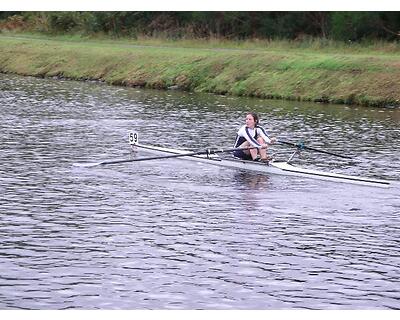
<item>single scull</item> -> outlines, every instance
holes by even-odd
[[[205,163],[225,167],[248,170],[257,172],[270,174],[291,175],[331,181],[357,184],[380,187],[390,187],[390,182],[388,181],[363,177],[353,176],[335,173],[318,171],[317,170],[307,169],[295,166],[289,163],[289,161],[272,161],[267,163],[243,160],[233,157],[230,159],[223,158],[212,152],[203,152],[207,154],[200,154],[192,155],[190,151],[155,146],[142,144],[138,143],[137,133],[134,140],[131,135],[130,142],[133,151],[142,150],[161,156],[176,157],[182,159]],[[157,158],[148,158],[152,160]]]

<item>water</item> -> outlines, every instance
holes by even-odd
[[[296,177],[264,175],[174,159],[87,168],[74,167],[72,163],[129,157],[128,130],[137,130],[143,143],[195,149],[212,146],[231,147],[238,127],[243,123],[246,110],[260,112],[262,120],[271,133],[294,142],[304,138],[310,146],[353,156],[356,162],[308,152],[297,161],[299,165],[322,170],[400,181],[399,141],[400,110],[306,104],[112,87],[101,84],[39,79],[0,75],[0,136],[2,161],[0,167],[0,309],[370,309],[400,309],[400,206],[398,181],[389,189],[342,184]],[[275,146],[275,150],[281,158],[290,154],[287,147]]]

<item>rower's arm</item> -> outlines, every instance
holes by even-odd
[[[272,143],[274,138],[271,139],[266,132],[264,128],[260,127],[257,128],[258,132],[262,138],[263,138],[265,142],[269,144]]]

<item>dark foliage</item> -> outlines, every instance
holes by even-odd
[[[39,12],[0,12],[0,21],[4,22],[16,15],[21,15],[28,21],[36,21],[35,26],[37,27],[40,16],[40,23],[47,23],[45,27],[39,29],[54,33],[65,33],[78,32],[87,34],[104,33],[114,36],[129,36],[133,37],[137,35],[152,36],[162,36],[170,38],[203,38],[246,39],[250,38],[267,39],[302,39],[306,37],[314,37],[348,41],[373,40],[379,39],[391,41],[400,39],[400,12]]]

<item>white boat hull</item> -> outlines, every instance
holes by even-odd
[[[183,156],[178,159],[182,159],[206,163],[219,166],[233,168],[248,170],[262,173],[299,176],[316,179],[347,183],[380,187],[390,187],[390,182],[389,181],[360,177],[346,175],[301,168],[292,165],[286,162],[276,162],[274,161],[269,164],[262,163],[237,159],[235,158],[230,160],[221,158],[214,154],[209,155],[203,155]],[[147,145],[137,144],[131,146],[138,149],[147,151],[157,155],[180,154],[190,153],[190,151],[173,149]]]

